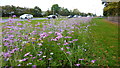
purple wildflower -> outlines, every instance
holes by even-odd
[[[85,60],[83,59],[77,59],[80,60]]]
[[[68,52],[65,53],[70,54],[72,53],[68,51]]]
[[[16,17],[16,15],[11,16],[14,17]]]
[[[78,39],[73,39],[73,41],[78,41]]]
[[[25,54],[24,57],[30,54],[30,52],[29,52]]]
[[[6,58],[11,56],[8,52],[7,53],[3,53],[3,56]]]
[[[32,57],[32,59],[35,59],[37,57]]]
[[[41,60],[42,60],[42,58],[38,59]]]
[[[75,66],[80,66],[80,64],[75,64]]]
[[[93,60],[91,62],[93,63],[97,60]]]
[[[68,45],[70,43],[67,42],[62,45]]]
[[[63,37],[66,38],[73,38],[69,36],[65,36],[67,37]]]
[[[32,68],[36,68],[36,65],[33,65]]]
[[[70,49],[70,47],[65,47],[68,49]]]
[[[52,58],[47,59],[50,60],[52,60]]]

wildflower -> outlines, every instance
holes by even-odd
[[[80,60],[85,60],[83,59],[77,59]]]
[[[70,49],[70,47],[65,47],[68,49]]]
[[[57,45],[60,45],[60,43],[57,43]]]
[[[16,17],[16,15],[11,16],[14,17]]]
[[[19,66],[21,66],[21,64],[16,65]]]
[[[33,63],[27,63],[27,65],[31,65]]]
[[[30,55],[28,56],[32,56],[34,55]]]
[[[23,59],[21,60],[24,61],[25,61],[29,58],[25,58]]]
[[[50,53],[50,55],[53,55],[55,53]]]
[[[68,41],[69,43],[73,43],[73,41]]]
[[[32,57],[32,59],[35,59],[37,57]]]
[[[80,64],[75,64],[75,66],[80,66]]]
[[[44,38],[48,36],[48,34],[44,32],[45,33],[40,34],[40,38]]]
[[[29,58],[25,58],[21,60],[17,60],[20,62],[25,61]]]
[[[17,25],[23,25],[21,23],[17,23]]]
[[[78,41],[78,39],[73,39],[73,41]]]
[[[52,60],[52,58],[47,59],[50,60]]]
[[[69,36],[65,36],[67,37],[63,37],[66,38],[73,38]]]
[[[61,50],[64,50],[64,48],[61,48]]]
[[[71,54],[69,51],[65,53],[70,54]]]
[[[33,65],[32,68],[36,68],[36,65]]]
[[[60,36],[62,34],[58,32],[55,32],[55,36],[56,35]]]
[[[40,46],[43,44],[39,43],[37,44]]]
[[[7,53],[3,53],[3,56],[6,58],[11,56],[8,52]]]
[[[37,54],[39,56],[42,54]]]
[[[62,45],[68,45],[70,43],[67,42]]]
[[[93,63],[97,60],[93,60],[91,62]]]
[[[42,60],[42,58],[38,59],[41,60]]]
[[[42,56],[45,58],[47,56]]]
[[[38,52],[42,54],[44,52],[40,51]]]
[[[50,34],[52,34],[52,32],[47,32]]]
[[[24,44],[28,42],[26,41],[21,42]]]
[[[30,52],[29,52],[25,54],[24,57],[30,54]]]
[[[51,41],[58,41],[58,39],[56,37],[55,39],[51,39]]]

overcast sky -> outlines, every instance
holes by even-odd
[[[89,13],[87,12],[96,13],[98,15],[103,15],[103,11],[104,5],[103,6],[101,0],[0,0],[0,6],[8,5],[12,5],[16,6],[25,7],[32,8],[36,6],[40,7],[42,10],[42,11],[46,11],[47,9],[51,9],[50,8],[53,4],[57,4],[61,7],[64,7],[70,9],[68,10],[72,10],[76,8],[80,10],[80,12],[82,12]]]

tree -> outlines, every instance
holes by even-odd
[[[42,12],[40,8],[36,6],[35,6],[33,11],[33,15],[37,17],[42,16],[41,14]]]
[[[106,4],[105,5],[103,12],[103,15],[106,16],[118,16],[120,12],[119,13],[120,7],[117,6],[119,6],[119,2],[110,2]]]
[[[80,13],[81,12],[77,9],[73,9],[73,14],[75,15],[79,15]]]
[[[64,16],[68,16],[70,13],[68,9],[63,7],[64,8],[60,8],[59,13],[60,15]]]
[[[54,4],[53,6],[52,4],[51,10],[53,14],[59,13],[60,8],[58,4]]]

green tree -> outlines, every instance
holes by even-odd
[[[73,14],[75,15],[79,15],[80,13],[81,12],[77,9],[73,9]]]
[[[54,4],[53,6],[52,4],[51,10],[53,14],[59,13],[60,8],[58,4]]]

